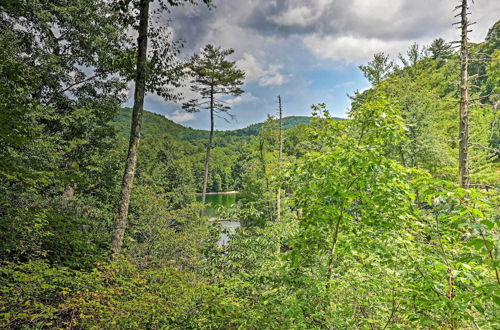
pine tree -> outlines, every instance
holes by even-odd
[[[222,100],[215,98],[219,95],[229,95],[236,96],[241,95],[244,91],[239,87],[243,84],[245,73],[237,68],[235,62],[230,62],[225,58],[235,51],[231,49],[223,50],[219,47],[215,47],[212,45],[206,45],[201,53],[193,56],[188,66],[193,78],[191,84],[192,91],[198,93],[199,97],[191,100],[183,104],[183,109],[189,112],[197,112],[201,109],[205,109],[210,111],[210,132],[206,152],[202,196],[202,203],[205,203],[208,179],[209,169],[210,151],[212,147],[214,128],[214,116],[218,113],[228,114],[230,106]],[[204,213],[202,209],[201,216],[203,217]]]
[[[440,38],[436,38],[431,44],[428,49],[433,59],[447,59],[451,57],[453,53],[450,45],[446,43],[444,39]]]

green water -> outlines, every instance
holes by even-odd
[[[206,195],[206,203],[208,204],[205,210],[205,215],[210,218],[217,218],[217,207],[221,206],[228,207],[232,205],[237,202],[238,197],[238,193],[233,193],[229,194],[210,194]],[[201,201],[201,195],[197,195],[197,201]]]

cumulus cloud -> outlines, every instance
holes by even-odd
[[[195,115],[193,113],[189,113],[184,111],[177,110],[172,113],[167,115],[165,115],[165,117],[175,122],[180,123],[190,121],[195,119]]]
[[[188,45],[195,49],[207,43],[214,43],[235,49],[238,55],[246,53],[265,61],[262,65],[266,69],[266,63],[274,63],[268,55],[270,51],[276,52],[276,43],[280,40],[290,40],[290,36],[298,36],[299,46],[303,46],[315,56],[337,60],[353,57],[349,62],[369,59],[374,52],[385,50],[392,53],[403,52],[412,42],[427,43],[438,37],[443,37],[450,41],[458,37],[458,31],[453,29],[455,1],[419,0],[275,0],[254,0],[252,1],[219,1],[215,10],[209,11],[203,6],[186,6],[173,10],[173,23],[176,27],[177,35],[186,40]],[[489,27],[499,18],[500,2],[493,0],[482,0],[471,4],[472,19],[478,21],[471,36],[472,41],[482,41]],[[276,75],[262,79],[262,83],[277,84],[283,83],[284,76]]]
[[[455,1],[418,0],[392,0],[283,0],[261,3],[255,7],[244,24],[261,34],[278,36],[285,38],[298,35],[304,46],[318,57],[353,62],[370,58],[373,53],[383,51],[396,55],[414,42],[425,44],[438,37],[443,37],[449,41],[458,38],[458,32],[451,25],[455,21],[453,9],[455,5]],[[482,41],[488,29],[497,19],[500,8],[500,2],[492,0],[483,0],[471,5],[472,19],[479,21],[470,37],[474,41]]]
[[[278,85],[282,85],[285,81],[284,77],[281,73],[277,72],[270,72],[272,73],[266,75],[259,79],[259,85],[262,86]]]
[[[350,36],[333,37],[329,36],[321,36],[315,35],[306,37],[303,40],[305,47],[318,57],[324,59],[341,60],[349,64],[358,64],[364,62],[374,54],[378,52],[384,52],[394,56],[408,48],[409,45],[407,40],[391,41],[385,41],[381,39]]]
[[[259,99],[253,95],[251,94],[253,93],[245,93],[243,94],[233,98],[230,98],[224,101],[231,107],[237,104],[247,103],[256,101]]]
[[[248,82],[257,81],[260,86],[278,85],[282,85],[285,81],[285,77],[278,71],[284,66],[280,65],[274,64],[267,65],[267,67],[262,66],[257,60],[254,56],[248,53],[244,53],[242,59],[236,62],[237,66],[241,69],[245,71],[246,75],[246,81]]]
[[[311,25],[321,17],[323,8],[331,1],[318,0],[316,1],[294,1],[295,3],[290,3],[288,10],[276,15],[272,15],[268,17],[270,21],[280,25],[289,26],[295,26],[306,27]]]

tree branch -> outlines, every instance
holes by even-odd
[[[494,153],[500,155],[500,149],[488,147],[483,145],[479,143],[471,142],[469,142],[469,145],[473,146],[477,146]]]

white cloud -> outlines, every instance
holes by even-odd
[[[190,121],[195,119],[195,117],[193,113],[184,112],[184,111],[177,110],[172,113],[173,114],[165,115],[165,117],[175,122],[180,123]]]
[[[236,63],[239,68],[245,71],[246,75],[246,82],[257,81],[259,86],[282,85],[285,81],[285,77],[279,72],[282,68],[282,65],[268,65],[266,69],[262,67],[254,56],[248,53],[244,53],[242,58]]]
[[[292,26],[296,25],[304,27],[309,25],[315,21],[320,15],[320,13],[314,13],[311,8],[305,7],[297,7],[290,10],[280,15],[276,16],[271,16],[269,19],[275,23],[282,25],[288,26]]]
[[[259,85],[261,86],[278,85],[282,85],[285,81],[285,79],[283,75],[278,72],[274,72],[271,74],[269,74],[262,77],[259,81]]]
[[[245,93],[236,97],[225,100],[226,103],[231,107],[237,104],[247,103],[256,101],[259,99],[250,93]]]
[[[383,18],[387,20],[393,18],[398,12],[403,1],[399,0],[394,0],[390,1],[384,0],[354,0],[351,5],[350,12],[351,15],[359,17],[365,20],[373,20],[379,18]]]
[[[399,53],[403,53],[410,45],[407,40],[397,40],[393,41],[389,40],[385,41],[377,38],[368,38],[357,36],[338,36],[340,37],[312,35],[304,38],[303,41],[305,47],[318,57],[324,59],[340,60],[350,64],[358,64],[364,62],[378,52],[383,52],[389,54],[394,57]]]

